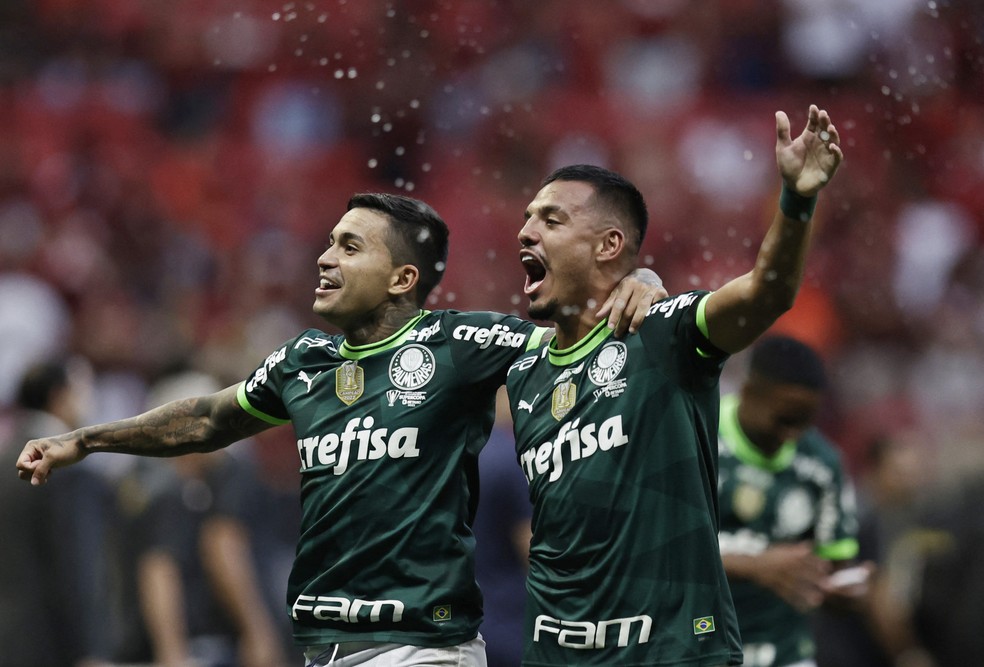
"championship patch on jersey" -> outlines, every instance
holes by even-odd
[[[758,518],[761,514],[765,507],[766,501],[766,496],[763,490],[756,486],[748,484],[741,484],[735,489],[732,499],[732,507],[736,516],[744,522],[750,522]]]
[[[336,394],[341,401],[347,405],[351,405],[355,401],[362,396],[365,387],[364,378],[364,369],[361,368],[356,361],[346,361],[336,370],[335,374]]]
[[[577,387],[574,383],[572,378],[569,378],[555,386],[552,394],[551,405],[551,414],[557,421],[561,421],[571,410],[576,402],[577,394]]]

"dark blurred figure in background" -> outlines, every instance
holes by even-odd
[[[300,474],[296,459],[284,454],[295,451],[296,443],[289,429],[272,429],[256,435],[248,443],[248,456],[259,483],[258,493],[252,504],[252,511],[248,523],[250,542],[255,554],[256,570],[267,605],[272,611],[289,664],[304,665],[303,651],[294,643],[290,616],[283,611],[287,594],[287,583],[295,555],[300,532],[301,515],[300,492]],[[234,454],[244,448],[238,447],[230,452]]]
[[[138,459],[117,486],[118,509],[123,523],[119,542],[123,580],[121,600],[125,630],[115,660],[126,663],[151,662],[167,667],[193,664],[199,667],[279,667],[287,664],[283,640],[264,592],[253,549],[251,529],[258,517],[261,488],[248,461],[223,450],[168,459]],[[214,390],[219,385],[208,375],[184,371],[156,382],[148,400],[148,409],[176,399]]]
[[[980,663],[984,654],[984,635],[981,631],[981,621],[984,617],[984,527],[980,515],[984,499],[984,472],[978,467],[963,471],[959,478],[935,482],[907,525],[887,545],[873,597],[873,618],[896,667],[959,667]]]
[[[746,667],[813,667],[816,650],[808,615],[823,604],[848,605],[863,597],[871,565],[854,570],[862,579],[838,583],[836,570],[848,571],[858,555],[856,504],[853,489],[836,447],[815,428],[826,384],[826,373],[818,353],[794,338],[772,335],[761,340],[752,350],[747,377],[738,393],[721,398],[719,490],[721,551],[737,609]]]
[[[0,552],[0,667],[59,667],[100,665],[108,657],[113,634],[108,617],[108,571],[105,546],[111,502],[107,485],[91,464],[59,472],[59,483],[39,492],[4,478],[0,483],[0,533],[7,538]],[[19,385],[13,416],[13,433],[0,444],[0,468],[13,468],[24,439],[51,435],[81,426],[90,375],[86,362],[56,360],[30,366]]]
[[[979,472],[928,510],[910,535],[903,537],[909,543],[914,535],[918,544],[922,542],[922,559],[901,556],[903,563],[918,564],[910,574],[917,583],[912,601],[912,625],[917,639],[937,667],[960,667],[984,660],[984,633],[981,628],[984,617],[984,524],[981,520],[981,508],[984,504],[984,476]]]
[[[489,667],[520,667],[523,645],[523,623],[525,607],[525,581],[528,568],[531,511],[528,484],[517,463],[511,418],[504,389],[500,389],[496,405],[496,420],[488,442],[479,457],[480,483],[480,502],[474,526],[477,541],[476,556],[476,576],[484,597],[484,618],[480,630],[486,642],[486,651]]]
[[[912,524],[928,476],[927,463],[920,454],[921,443],[918,434],[900,428],[897,432],[876,435],[866,449],[866,471],[859,486],[859,545],[858,560],[873,562],[879,566],[885,562],[888,549]],[[884,638],[870,607],[859,610],[821,607],[814,618],[814,629],[817,645],[817,662],[820,667],[892,667],[893,663]],[[872,585],[876,590],[885,573],[876,572]]]

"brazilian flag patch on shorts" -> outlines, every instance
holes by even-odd
[[[707,633],[714,632],[715,629],[713,616],[708,616],[694,619],[693,624],[693,630],[695,635],[705,634]]]
[[[451,620],[451,605],[438,605],[433,608],[433,620],[436,622],[441,622]]]

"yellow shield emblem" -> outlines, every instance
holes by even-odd
[[[748,522],[753,520],[759,517],[764,509],[766,502],[766,497],[764,492],[758,487],[747,484],[742,484],[735,489],[732,499],[733,509],[736,516],[743,521]]]
[[[551,405],[551,414],[556,420],[560,421],[568,414],[575,404],[577,396],[577,386],[569,379],[555,386],[552,394]]]
[[[358,366],[357,361],[346,361],[336,370],[335,374],[336,394],[341,401],[347,405],[350,405],[360,397],[361,397],[364,391],[364,370]]]

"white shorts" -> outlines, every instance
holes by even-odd
[[[334,644],[307,647],[304,652],[306,667],[481,667],[487,667],[484,641],[480,635],[474,639],[455,646],[433,648],[391,643],[367,642],[345,642]]]

